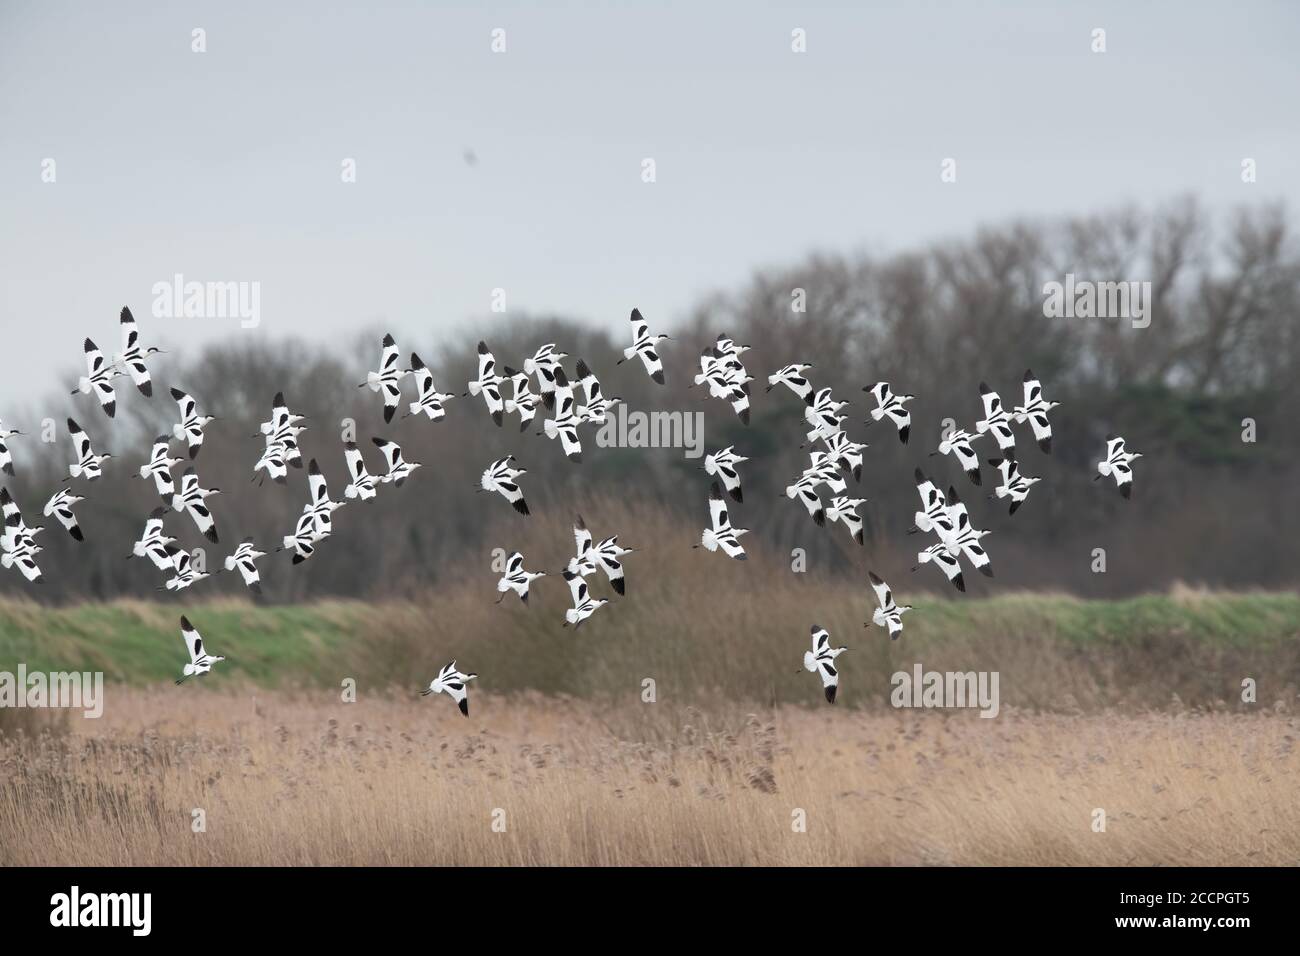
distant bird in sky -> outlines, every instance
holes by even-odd
[[[58,491],[45,505],[43,513],[46,517],[54,516],[63,525],[73,539],[80,542],[84,541],[84,536],[73,509],[76,504],[87,499],[80,496],[75,495],[67,488]]]
[[[1041,450],[1050,455],[1052,435],[1051,426],[1046,413],[1059,406],[1059,402],[1048,402],[1043,398],[1041,384],[1031,371],[1027,369],[1023,381],[1024,405],[1014,407],[1014,420],[1022,425],[1027,420],[1031,425],[1034,436]]]
[[[222,656],[210,656],[206,651],[202,637],[186,617],[182,616],[180,620],[181,632],[190,656],[190,662],[183,667],[183,676],[174,683],[179,685],[191,677],[204,675],[211,672],[213,665],[226,659]]]
[[[132,553],[126,556],[127,561],[134,557],[148,557],[160,571],[170,571],[174,570],[174,562],[167,549],[168,545],[175,545],[176,538],[164,535],[164,517],[169,511],[163,507],[158,507],[150,514],[140,539],[134,543]]]
[[[380,365],[378,371],[369,371],[365,382],[357,387],[369,387],[371,391],[381,393],[384,404],[384,421],[390,423],[401,398],[401,381],[412,372],[399,368],[400,352],[391,334],[386,334],[382,342]]]
[[[889,382],[881,381],[862,389],[871,393],[877,401],[877,407],[870,412],[870,419],[865,423],[868,425],[881,420],[887,416],[896,427],[900,442],[906,444],[910,435],[911,413],[904,407],[905,403],[913,399],[912,395],[894,395]]]
[[[464,396],[482,396],[493,421],[498,426],[502,425],[504,409],[504,401],[501,394],[500,386],[504,380],[496,371],[496,360],[484,341],[480,341],[477,348],[478,356],[478,372],[476,377],[468,382],[468,390]]]
[[[533,581],[546,576],[546,571],[530,572],[524,568],[524,559],[522,553],[514,551],[507,557],[506,570],[497,583],[497,590],[502,594],[496,603],[500,603],[507,593],[514,591],[519,597],[523,603],[528,604],[530,586]]]
[[[0,421],[0,471],[10,476],[15,475],[11,454],[7,442],[14,437],[24,436],[24,433],[16,429],[9,429],[4,426],[3,421]]]
[[[990,498],[1012,498],[1008,514],[1014,514],[1027,497],[1031,486],[1039,481],[1040,477],[1028,477],[1021,474],[1017,462],[1010,458],[993,458],[988,461],[989,465],[999,470],[1002,483],[995,488],[995,493]]]
[[[437,421],[445,416],[444,404],[455,397],[453,394],[439,392],[436,388],[432,373],[417,354],[413,352],[410,358],[411,368],[409,372],[415,379],[418,395],[417,400],[409,404],[409,411],[403,417],[417,416],[422,414],[432,421]]]
[[[573,606],[565,611],[565,621],[563,626],[573,625],[575,630],[598,609],[608,603],[608,599],[595,599],[591,598],[586,581],[582,576],[566,569],[563,575],[570,588]]]
[[[524,361],[523,369],[526,374],[537,376],[538,392],[546,408],[550,410],[554,406],[555,372],[561,368],[560,360],[567,357],[567,353],[559,351],[553,342],[541,345],[532,357]]]
[[[965,585],[959,561],[949,553],[947,545],[941,541],[922,550],[917,556],[917,564],[910,569],[914,572],[923,564],[932,562],[936,564],[958,591],[965,592]]]
[[[123,307],[120,314],[120,326],[122,345],[122,352],[115,357],[115,363],[130,376],[140,393],[147,398],[152,397],[152,386],[150,374],[144,359],[156,354],[165,354],[161,349],[154,347],[143,348],[140,344],[136,323],[128,307]]]
[[[862,519],[856,511],[867,500],[862,498],[850,498],[846,496],[836,496],[825,509],[825,516],[831,523],[838,521],[845,525],[854,541],[864,547],[864,528]]]
[[[873,572],[869,572],[870,583],[876,595],[878,605],[873,611],[872,623],[888,630],[891,640],[897,640],[903,629],[901,618],[902,614],[911,609],[911,606],[895,604],[891,589],[887,583]],[[864,624],[865,628],[871,624]]]
[[[818,673],[822,680],[825,698],[829,703],[834,704],[836,700],[840,674],[834,660],[848,648],[844,647],[831,648],[829,631],[819,625],[814,624],[811,629],[812,650],[804,653],[804,667],[807,671]]]
[[[543,420],[543,433],[549,439],[559,438],[563,452],[569,460],[575,463],[582,463],[582,448],[577,429],[580,422],[576,415],[574,391],[562,369],[557,369],[555,376],[555,400],[554,417]]]
[[[1107,446],[1105,456],[1097,465],[1098,475],[1094,477],[1094,481],[1104,477],[1112,477],[1124,498],[1131,499],[1133,484],[1133,473],[1131,465],[1135,459],[1142,457],[1141,453],[1127,453],[1125,439],[1112,433],[1106,436]]]
[[[806,402],[809,396],[813,394],[814,389],[804,373],[815,366],[808,364],[792,364],[782,368],[768,377],[768,384],[765,390],[769,392],[779,384],[784,384],[802,400]]]
[[[990,430],[993,434],[1001,451],[1007,452],[1015,447],[1015,437],[1011,427],[1012,418],[1003,407],[1000,396],[985,383],[980,382],[980,390],[985,412],[985,418],[976,422],[977,432],[982,433]]]
[[[156,437],[150,456],[150,460],[139,469],[138,476],[142,479],[154,478],[157,493],[166,502],[170,502],[177,491],[171,469],[176,465],[182,463],[185,459],[170,457],[170,439],[165,435]]]
[[[367,500],[373,499],[378,494],[376,490],[378,479],[368,471],[361,450],[354,442],[346,442],[345,447],[345,456],[350,482],[344,489],[344,498]]]
[[[716,481],[711,484],[709,505],[710,509],[710,526],[703,531],[700,543],[691,547],[695,548],[702,547],[711,552],[721,549],[724,553],[736,560],[747,560],[747,555],[738,541],[739,537],[748,533],[748,529],[734,528],[731,523],[727,506],[718,483]]]
[[[728,446],[716,452],[706,456],[702,467],[705,472],[720,480],[726,491],[733,500],[744,503],[740,477],[736,465],[750,460],[746,457],[735,454],[733,446]]]
[[[77,458],[69,467],[69,476],[64,481],[82,477],[89,481],[97,480],[103,474],[101,469],[103,462],[113,457],[110,453],[96,454],[88,437],[84,431],[72,418],[67,418],[67,425]]]
[[[494,461],[481,475],[479,492],[496,492],[506,499],[516,511],[525,516],[529,515],[529,509],[522,490],[517,481],[519,477],[527,473],[525,469],[515,469],[512,464],[517,460],[513,455]]]
[[[106,415],[110,418],[115,417],[116,397],[113,380],[126,374],[107,362],[98,348],[91,339],[87,338],[84,343],[84,350],[87,369],[87,375],[79,379],[78,386],[71,394],[89,394],[93,391]]]
[[[256,549],[253,537],[247,537],[238,546],[235,551],[224,560],[224,567],[226,571],[233,571],[238,570],[248,589],[256,594],[261,594],[260,575],[255,562],[267,554]]]
[[[973,434],[964,430],[958,429],[942,439],[933,455],[953,455],[973,485],[979,486],[982,482],[978,457],[970,443],[984,436],[980,433]]]
[[[191,396],[179,389],[172,387],[169,392],[179,407],[181,420],[172,427],[172,434],[175,439],[187,442],[190,459],[196,459],[203,445],[205,427],[217,418],[210,415],[198,415],[196,402]]]
[[[805,474],[784,490],[785,497],[798,501],[804,506],[815,523],[820,527],[825,525],[825,509],[819,494],[816,489],[817,481]]]
[[[332,534],[332,513],[343,506],[344,502],[332,500],[329,495],[328,484],[317,462],[314,458],[309,463],[308,472],[310,501],[304,506],[303,513],[311,515],[317,533],[321,538]]]
[[[260,433],[270,440],[282,433],[288,428],[308,419],[307,417],[291,412],[287,406],[283,392],[277,392],[273,400],[273,409],[271,417],[267,422],[263,422],[259,426]]]
[[[659,385],[665,384],[665,379],[662,361],[658,353],[658,343],[672,338],[664,333],[655,334],[650,332],[649,326],[638,309],[632,308],[629,319],[632,330],[632,345],[623,350],[624,358],[615,363],[620,365],[625,361],[630,361],[634,356],[639,357],[647,373]]]
[[[960,499],[955,489],[950,486],[947,498],[949,519],[952,526],[952,532],[940,532],[940,536],[948,548],[949,554],[955,558],[960,554],[964,554],[976,570],[988,577],[993,577],[990,559],[979,541],[990,532],[974,528],[965,505]]]
[[[172,563],[173,577],[169,578],[159,590],[178,591],[183,590],[210,576],[210,572],[198,570],[194,565],[192,555],[187,551],[172,545],[166,545],[165,550]]]
[[[297,565],[311,558],[315,552],[315,546],[323,537],[318,530],[315,517],[308,509],[298,517],[293,534],[282,537],[282,545],[275,551],[292,551],[292,564]]]
[[[36,556],[42,549],[36,545],[31,535],[23,533],[21,516],[12,512],[6,517],[3,544],[0,548],[0,566],[6,569],[17,568],[30,584],[42,581],[42,573],[35,561]]]
[[[465,674],[458,671],[457,666],[457,661],[453,660],[450,664],[443,667],[437,676],[426,689],[421,692],[422,697],[437,693],[447,693],[455,702],[463,715],[468,716],[467,683],[476,678],[476,673]]]
[[[934,483],[918,468],[915,468],[914,476],[922,503],[922,509],[914,513],[914,527],[907,533],[926,532],[934,531],[942,535],[952,532],[952,526],[944,496]]]
[[[373,436],[372,441],[383,455],[387,471],[379,480],[385,483],[391,483],[396,487],[400,488],[405,481],[414,471],[423,466],[418,462],[410,462],[405,459],[400,445],[395,442]]]
[[[520,431],[525,430],[534,419],[541,397],[530,390],[530,378],[528,374],[505,366],[503,370],[506,379],[511,383],[512,389],[511,397],[505,400],[504,408],[507,415],[518,414],[520,421]]]
[[[565,570],[583,577],[593,574],[596,569],[596,559],[593,553],[593,536],[587,527],[582,516],[577,514],[573,528],[573,534],[575,542],[575,555],[569,561]]]
[[[214,518],[206,504],[206,499],[220,493],[220,489],[205,489],[200,487],[198,475],[191,466],[182,475],[180,492],[172,497],[171,507],[176,512],[187,511],[200,532],[210,541],[216,544],[219,540]]]

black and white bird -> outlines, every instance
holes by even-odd
[[[735,454],[733,446],[728,446],[716,452],[706,456],[702,467],[705,472],[720,480],[724,488],[733,500],[743,503],[743,492],[737,466],[741,463],[748,461],[747,457]]]
[[[384,421],[390,423],[401,398],[401,381],[410,374],[411,370],[404,370],[399,367],[400,352],[391,334],[386,334],[382,342],[380,365],[378,371],[368,371],[365,382],[357,387],[369,387],[372,392],[382,393],[384,405]]]
[[[877,407],[871,410],[867,425],[880,421],[887,416],[895,425],[901,443],[907,444],[910,433],[911,416],[904,404],[913,399],[913,395],[894,395],[888,382],[880,381],[871,386],[864,387],[864,391],[870,392],[877,400]]]
[[[15,437],[23,436],[24,433],[16,429],[9,429],[4,426],[3,421],[0,421],[0,472],[10,476],[15,476],[11,453],[8,446],[8,441]]]
[[[220,489],[205,489],[200,486],[198,476],[192,466],[183,473],[179,493],[173,496],[170,505],[175,512],[187,511],[191,517],[199,531],[210,541],[216,544],[219,540],[214,518],[206,503],[206,499],[220,493]]]
[[[955,489],[950,486],[947,495],[949,521],[952,526],[951,532],[940,532],[940,536],[952,557],[956,558],[963,553],[976,570],[988,577],[994,577],[989,556],[979,541],[990,532],[974,528],[965,505],[960,499]]]
[[[6,569],[17,568],[29,583],[39,583],[42,579],[42,573],[35,560],[42,548],[34,543],[33,536],[23,531],[21,515],[10,513],[6,516],[4,536],[0,540],[0,567]]]
[[[421,691],[422,697],[437,693],[447,693],[455,702],[463,715],[468,716],[467,682],[476,678],[476,673],[464,674],[458,671],[456,659],[449,664],[443,667],[436,678],[431,682],[427,689]]]
[[[1017,462],[1010,458],[993,458],[988,461],[989,465],[997,469],[1001,475],[1001,482],[990,497],[999,499],[1011,497],[1009,514],[1015,514],[1028,495],[1030,487],[1039,481],[1040,477],[1029,477],[1021,474]]]
[[[536,376],[540,398],[547,409],[554,408],[555,373],[561,367],[560,362],[568,354],[558,351],[554,342],[541,345],[532,357],[524,361],[523,369],[526,374]]]
[[[505,400],[505,411],[507,415],[518,414],[520,421],[520,431],[525,430],[533,420],[540,402],[540,396],[530,390],[530,378],[528,374],[506,366],[503,370],[512,387],[512,396]],[[553,376],[551,380],[553,388]]]
[[[1019,425],[1029,420],[1036,441],[1043,452],[1050,455],[1052,435],[1051,426],[1046,413],[1059,406],[1060,402],[1048,402],[1043,399],[1041,384],[1031,371],[1027,370],[1023,379],[1024,405],[1014,407],[1014,419]]]
[[[493,421],[498,426],[502,425],[504,409],[504,400],[501,393],[501,386],[504,380],[496,371],[496,360],[484,341],[480,341],[477,346],[478,358],[478,372],[476,378],[469,381],[466,396],[482,396]]]
[[[410,359],[411,366],[409,373],[414,377],[418,394],[417,400],[409,404],[409,410],[403,417],[417,416],[423,414],[430,420],[437,421],[445,416],[444,404],[456,396],[438,391],[435,385],[433,375],[418,355],[413,352]]]
[[[1015,448],[1015,436],[1011,427],[1012,418],[1003,407],[1000,396],[981,381],[980,390],[985,412],[985,418],[976,422],[977,433],[991,431],[998,444],[1000,450],[1005,452]]]
[[[564,571],[584,577],[594,574],[596,568],[596,561],[593,551],[593,536],[587,527],[581,515],[576,515],[573,531],[575,543],[575,555],[569,561]]]
[[[609,602],[608,599],[593,599],[590,595],[586,581],[582,576],[566,569],[563,574],[565,580],[570,588],[573,607],[566,609],[564,626],[574,625],[575,630],[598,609]]]
[[[825,526],[825,508],[816,487],[820,483],[815,477],[811,478],[805,474],[786,488],[784,493],[787,498],[800,501],[806,509],[816,524],[820,527]]]
[[[852,442],[844,431],[838,431],[822,438],[826,451],[826,457],[835,462],[838,468],[850,471],[856,481],[860,482],[864,458],[863,452],[868,447],[866,443]]]
[[[497,584],[497,589],[501,596],[496,603],[500,603],[508,592],[514,591],[523,603],[528,604],[530,586],[533,581],[546,576],[546,571],[533,572],[527,571],[524,566],[524,559],[521,552],[514,551],[507,558],[505,571]]]
[[[270,419],[258,425],[260,432],[269,441],[282,434],[286,429],[308,420],[306,416],[299,415],[289,410],[283,392],[278,392],[273,399],[273,411]]]
[[[785,385],[797,396],[805,402],[814,393],[814,388],[804,373],[815,366],[806,364],[790,364],[768,376],[768,384],[765,391],[769,392],[779,384]]]
[[[293,534],[282,537],[282,545],[275,550],[292,552],[292,563],[297,566],[312,557],[315,552],[315,545],[325,537],[319,531],[313,513],[306,509],[297,519]]]
[[[910,569],[914,572],[923,564],[932,562],[936,564],[958,591],[965,592],[965,584],[959,560],[949,553],[948,546],[942,541],[920,551],[917,556],[917,564]]]
[[[186,589],[199,581],[211,576],[206,570],[200,571],[195,567],[192,554],[174,545],[166,545],[165,550],[171,561],[171,569],[174,573],[159,590],[178,591]]]
[[[98,348],[91,339],[87,338],[84,343],[84,350],[87,367],[87,375],[80,378],[77,389],[70,394],[89,394],[93,391],[105,413],[111,418],[115,416],[116,404],[116,397],[113,380],[126,374],[107,362]]]
[[[634,307],[630,314],[629,321],[632,328],[633,345],[623,350],[624,358],[615,363],[620,365],[625,361],[630,361],[634,356],[639,357],[651,379],[661,386],[665,383],[663,365],[657,349],[659,342],[672,338],[665,333],[656,334],[650,333],[649,326],[638,309]]]
[[[180,620],[181,632],[190,656],[190,662],[183,667],[183,676],[174,682],[178,685],[191,677],[200,676],[210,673],[214,664],[225,660],[225,656],[212,656],[207,653],[202,637],[186,617],[182,616]]]
[[[132,553],[126,556],[127,560],[137,557],[148,557],[160,571],[174,571],[175,563],[168,551],[168,546],[176,543],[176,537],[164,535],[164,517],[169,509],[158,507],[150,514],[140,539],[134,543]]]
[[[344,489],[344,498],[351,499],[371,500],[376,496],[379,479],[368,471],[361,450],[354,442],[346,442],[345,447],[345,458],[350,482]]]
[[[735,560],[747,560],[747,555],[737,539],[748,532],[748,529],[735,528],[731,525],[729,511],[718,483],[713,481],[710,490],[710,526],[703,531],[700,543],[691,547],[695,548],[702,547],[712,553],[720,549]]]
[[[922,509],[914,513],[913,526],[907,533],[926,532],[934,531],[942,537],[952,532],[952,524],[944,495],[938,487],[917,467],[913,473],[922,503]]]
[[[959,428],[942,439],[933,455],[953,455],[973,485],[980,486],[982,481],[978,456],[972,448],[972,442],[984,436],[978,432],[973,434]]]
[[[700,373],[696,375],[690,388],[707,384],[710,396],[727,401],[743,424],[748,425],[750,420],[750,391],[749,384],[753,379],[736,356],[723,354],[716,346],[702,350],[700,358]]]
[[[233,571],[238,570],[247,588],[255,594],[261,594],[260,575],[255,562],[266,555],[266,552],[257,550],[253,537],[246,537],[231,555],[227,556],[224,562],[225,571]]]
[[[150,374],[145,361],[149,357],[156,354],[165,354],[161,349],[154,347],[143,348],[140,344],[137,326],[129,308],[124,306],[120,314],[120,327],[122,346],[122,352],[115,357],[115,363],[129,375],[141,394],[148,398],[152,397],[152,386]]]
[[[180,422],[172,427],[173,438],[187,443],[190,459],[196,459],[203,445],[205,426],[216,420],[215,416],[198,414],[197,404],[193,398],[182,390],[172,387],[169,392],[177,404],[180,412]]]
[[[285,441],[274,441],[267,444],[262,455],[254,467],[254,478],[249,480],[256,480],[258,471],[265,471],[263,478],[270,477],[275,483],[283,485],[287,483],[289,449]]]
[[[1097,465],[1098,475],[1094,477],[1094,481],[1104,477],[1112,477],[1124,498],[1131,499],[1133,484],[1133,475],[1131,464],[1136,459],[1142,457],[1142,453],[1127,453],[1125,439],[1112,433],[1106,436],[1107,446],[1105,456]]]
[[[814,487],[823,484],[834,494],[843,494],[847,488],[847,483],[839,473],[839,463],[830,457],[825,452],[814,450],[809,452],[810,464],[802,474],[802,478],[813,482]]]
[[[812,650],[804,653],[804,667],[807,671],[818,673],[822,680],[825,698],[829,703],[834,704],[836,700],[839,678],[839,672],[834,660],[848,648],[844,647],[831,648],[829,631],[815,623],[811,628]]]
[[[19,507],[6,488],[0,486],[0,511],[3,515],[4,528],[0,541],[7,548],[20,546],[24,541],[34,542],[35,537],[44,530],[43,525],[32,527],[26,525]]]
[[[530,512],[522,490],[518,483],[518,478],[527,473],[525,469],[518,469],[512,466],[517,461],[513,455],[494,461],[481,475],[479,492],[496,492],[506,499],[516,511],[523,515],[527,516]]]
[[[824,440],[842,430],[841,422],[847,417],[839,413],[850,403],[843,401],[835,401],[831,388],[824,388],[805,399],[805,418],[812,430],[809,434],[809,442],[819,438]]]
[[[113,457],[110,453],[96,454],[88,437],[82,428],[73,419],[67,418],[67,425],[77,458],[69,466],[69,477],[63,480],[67,481],[80,477],[90,481],[98,479],[102,473],[102,463]]]
[[[577,429],[580,421],[576,413],[576,402],[573,388],[562,369],[557,369],[555,375],[554,406],[554,417],[543,420],[543,435],[552,440],[559,438],[563,452],[569,460],[575,463],[582,463],[582,448]]]
[[[854,541],[864,547],[864,527],[862,519],[857,512],[858,508],[867,500],[862,498],[851,498],[842,495],[833,498],[825,510],[825,518],[832,523],[838,521],[845,525]]]
[[[620,560],[624,555],[634,553],[635,549],[621,547],[618,543],[618,536],[614,535],[603,539],[594,546],[592,553],[596,561],[605,574],[615,592],[621,596],[625,596],[625,574],[623,566]]]
[[[149,461],[138,470],[138,477],[144,479],[153,478],[158,493],[165,502],[170,502],[177,491],[171,469],[176,465],[182,463],[185,459],[170,457],[170,439],[164,434],[155,439]]]
[[[888,630],[891,640],[897,640],[903,629],[901,618],[902,614],[912,609],[909,605],[896,605],[889,585],[873,572],[868,571],[872,588],[875,592],[878,605],[873,611],[872,622],[863,625],[868,628],[872,623]]]
[[[623,400],[619,396],[605,397],[598,379],[582,359],[578,359],[576,364],[577,388],[582,392],[583,402],[575,412],[579,421],[588,422],[599,425],[605,423],[608,412]]]
[[[308,468],[309,491],[310,501],[304,506],[303,513],[311,515],[317,534],[322,538],[332,534],[332,513],[343,506],[344,502],[331,500],[327,481],[318,464],[317,460],[312,458]]]
[[[423,465],[418,462],[410,462],[405,459],[400,444],[373,436],[372,441],[380,451],[383,456],[387,470],[386,474],[379,479],[382,483],[391,483],[396,487],[400,488],[405,481],[414,471]]]
[[[44,506],[43,513],[46,517],[56,517],[73,539],[79,542],[84,541],[84,536],[73,509],[76,504],[87,499],[80,496],[75,495],[67,488],[58,491]]]

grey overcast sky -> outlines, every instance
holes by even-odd
[[[670,325],[702,294],[739,285],[758,267],[795,261],[811,251],[896,250],[1013,217],[1085,213],[1131,201],[1153,204],[1190,191],[1214,210],[1282,198],[1296,208],[1300,160],[1300,4],[1284,2],[1002,3],[488,3],[0,2],[0,413],[57,384],[54,372],[79,362],[83,337],[117,349],[116,311],[129,303],[148,337],[178,348],[219,337],[304,333],[325,337],[380,323],[407,348],[429,349],[470,318],[488,316],[491,290],[504,287],[510,312],[555,312],[620,329],[631,305]],[[261,283],[261,327],[245,332],[234,319],[152,319],[152,285],[179,272],[189,280]],[[1258,161],[1258,183],[1242,185],[1241,158]],[[944,157],[957,159],[958,182],[939,182]],[[792,29],[807,30],[807,53],[791,53]],[[1107,53],[1091,53],[1091,30],[1105,28]],[[642,183],[641,161],[654,158],[658,182]],[[356,160],[357,182],[341,183],[342,161]],[[506,53],[491,52],[493,28],[505,29]],[[206,30],[206,53],[191,52],[193,29]],[[42,182],[43,160],[55,160],[56,182]]]

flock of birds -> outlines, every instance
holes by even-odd
[[[216,518],[207,502],[221,490],[203,487],[194,465],[203,447],[206,426],[219,419],[201,412],[197,400],[178,388],[170,388],[180,421],[154,440],[148,459],[133,476],[153,483],[161,502],[148,516],[128,558],[146,558],[166,577],[158,590],[179,591],[221,572],[238,572],[250,591],[261,593],[258,561],[268,556],[251,537],[243,539],[215,571],[199,565],[166,529],[168,515],[187,515],[208,542],[220,542]],[[500,366],[485,341],[478,344],[478,370],[460,397],[481,398],[492,421],[500,427],[507,416],[518,416],[520,432],[527,430],[544,407],[540,436],[556,440],[569,461],[582,461],[582,425],[601,425],[621,397],[606,396],[597,377],[582,359],[576,359],[571,377],[562,364],[568,355],[549,342],[515,368]],[[844,430],[849,402],[836,400],[830,388],[815,389],[807,375],[811,364],[791,364],[768,376],[767,392],[783,385],[803,402],[809,465],[785,488],[784,497],[800,502],[817,526],[841,523],[860,547],[865,541],[860,499],[848,496],[847,474],[860,483],[866,443],[851,440]],[[981,383],[983,415],[970,430],[947,432],[931,456],[953,456],[974,486],[982,485],[980,458],[973,445],[987,435],[996,442],[998,455],[986,460],[1001,478],[990,499],[1008,499],[1014,515],[1039,479],[1019,472],[1014,425],[1028,424],[1041,451],[1051,454],[1052,433],[1048,413],[1060,403],[1045,400],[1041,384],[1029,370],[1023,380],[1023,403],[1007,412],[998,393]],[[348,481],[341,500],[334,500],[316,459],[306,462],[308,497],[291,533],[283,536],[273,551],[289,553],[295,566],[309,559],[333,531],[332,514],[348,502],[374,500],[383,484],[399,488],[422,465],[406,459],[397,442],[374,436],[385,473],[371,474],[359,445],[344,442]],[[933,533],[938,540],[917,552],[917,565],[935,564],[958,591],[965,591],[962,561],[992,578],[991,558],[980,542],[990,532],[974,528],[965,505],[950,484],[946,493],[918,467],[914,473],[921,503],[908,534]],[[565,610],[564,625],[577,628],[611,600],[593,597],[586,580],[600,571],[618,597],[627,594],[623,557],[634,552],[611,535],[597,541],[578,515],[573,530],[576,552],[559,572],[569,587],[572,606]],[[83,343],[87,372],[72,394],[95,395],[104,414],[113,420],[117,405],[115,379],[128,376],[145,399],[154,395],[147,360],[164,350],[143,346],[129,307],[120,313],[121,350],[110,363],[90,338]],[[403,383],[412,378],[416,394],[403,416],[438,421],[455,394],[439,391],[429,368],[413,352],[405,369],[395,340],[388,334],[382,341],[379,365],[359,386],[382,396],[384,421],[390,424],[403,401]],[[744,503],[740,466],[749,460],[730,445],[706,456],[702,468],[711,478],[708,523],[695,547],[746,560],[741,538],[749,530],[733,526],[727,500]],[[750,349],[723,335],[702,351],[691,388],[706,387],[710,397],[726,402],[744,425],[749,423],[752,377],[740,357]],[[282,393],[275,396],[269,419],[258,427],[265,446],[249,480],[286,484],[290,470],[304,468],[299,439],[309,418],[291,411]],[[97,453],[86,431],[71,417],[66,422],[75,455],[64,484],[43,507],[78,542],[85,540],[74,509],[88,498],[74,492],[70,482],[95,482],[112,454]],[[36,539],[44,526],[28,526],[7,488],[0,487],[4,524],[0,545],[0,567],[18,570],[31,584],[41,582]],[[502,496],[520,515],[530,514],[519,478],[528,473],[511,453],[487,465],[476,491]],[[889,420],[903,445],[910,440],[912,394],[898,394],[884,381],[863,388],[875,401],[865,426]],[[666,383],[659,345],[672,337],[652,331],[638,309],[631,310],[632,343],[617,364],[639,360],[653,382]],[[826,699],[834,704],[840,679],[835,659],[846,648],[832,647],[827,629],[814,625],[804,667],[821,676]],[[1094,480],[1111,477],[1125,498],[1131,497],[1134,459],[1120,436],[1110,435]],[[888,582],[869,572],[876,603],[871,623],[898,639],[907,607],[896,605]],[[496,587],[502,601],[512,591],[527,605],[531,585],[548,572],[527,570],[522,552],[511,552]],[[178,682],[210,672],[224,657],[208,655],[200,633],[182,616],[181,629],[190,657]],[[478,675],[462,673],[453,659],[422,693],[446,693],[468,715],[467,683]],[[15,474],[8,441],[23,434],[0,423],[0,472]],[[172,454],[173,442],[184,443],[188,458]],[[173,470],[185,463],[178,487]]]

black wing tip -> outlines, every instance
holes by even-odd
[[[813,513],[812,517],[815,523],[820,527],[825,527],[825,514],[824,509],[820,509]]]
[[[978,466],[976,469],[967,473],[968,477],[973,485],[978,486],[982,486],[982,478]]]
[[[958,573],[953,579],[954,586],[961,592],[965,593],[966,587],[962,573]]]
[[[729,493],[733,500],[739,503],[743,503],[743,490],[739,487],[729,491]]]
[[[639,308],[634,307],[631,311],[630,316],[630,321],[642,321],[642,315],[640,312]]]
[[[180,624],[183,629],[188,630],[194,630],[192,625],[187,616],[183,615],[180,618]]]
[[[391,423],[395,410],[395,406],[389,406],[385,405],[383,417],[386,424]]]
[[[89,338],[86,338],[83,345],[84,351],[88,353],[95,350],[97,348],[93,341]]]
[[[309,462],[308,472],[312,475],[320,475],[321,471],[316,459],[312,458]]]
[[[478,354],[488,354],[490,351],[484,340],[480,340],[477,346],[477,350]]]
[[[869,578],[873,584],[882,584],[885,582],[873,571],[869,571]]]
[[[828,703],[833,704],[835,703],[837,694],[837,685],[830,685],[825,688],[825,697]]]
[[[410,362],[413,369],[423,369],[425,366],[418,354],[419,353],[411,352]]]
[[[371,440],[377,447],[381,447],[387,443],[386,440],[379,438],[381,437],[373,436]]]
[[[979,568],[980,572],[985,576],[989,578],[994,578],[994,573],[990,565],[985,564]]]
[[[499,427],[503,426],[503,412],[499,410],[491,412],[491,416],[493,423]]]
[[[991,389],[985,382],[981,381],[979,388],[981,394],[987,394],[991,393]]]
[[[80,426],[76,422],[75,420],[70,417],[67,420],[67,426],[70,432],[75,432],[80,430]]]
[[[1039,441],[1039,447],[1042,452],[1046,454],[1051,454],[1051,440],[1050,436]]]
[[[204,532],[204,537],[212,543],[219,543],[219,538],[217,530],[213,527]]]
[[[617,579],[611,583],[615,592],[621,596],[625,596],[625,579]]]
[[[78,526],[69,529],[69,533],[73,539],[79,542],[84,541],[84,535],[81,528]]]
[[[171,387],[169,390],[173,399],[179,400],[185,397],[185,393],[176,387]]]
[[[917,483],[923,483],[926,479],[924,474],[922,470],[917,466],[914,471],[914,478]]]
[[[522,515],[528,516],[530,513],[526,500],[521,498],[517,501],[512,503],[513,508]]]
[[[1031,369],[1027,369],[1023,378],[1023,382],[1028,382],[1033,381],[1034,377]]]
[[[715,481],[711,483],[710,490],[710,500],[722,500],[722,495],[719,483]]]
[[[276,393],[272,403],[276,406],[285,405],[284,395],[282,391]]]
[[[389,334],[384,335],[383,344],[386,347],[391,347],[396,344],[393,337],[390,332]]]
[[[662,370],[657,370],[650,375],[652,379],[656,384],[665,385],[665,377]]]
[[[1130,482],[1121,486],[1121,495],[1126,499],[1131,499],[1132,493],[1132,483]]]
[[[900,442],[904,444],[908,443],[910,432],[910,425],[908,425],[903,427],[898,431]]]
[[[126,324],[134,321],[132,314],[128,306],[123,306],[120,312],[120,322]]]
[[[591,374],[590,370],[583,359],[579,358],[576,362],[575,369],[576,374],[579,379],[584,378]]]
[[[146,381],[138,386],[138,389],[143,396],[147,398],[151,398],[153,393],[151,381]]]
[[[468,707],[468,697],[461,699],[458,703],[459,709],[464,716],[468,717],[469,710]]]

